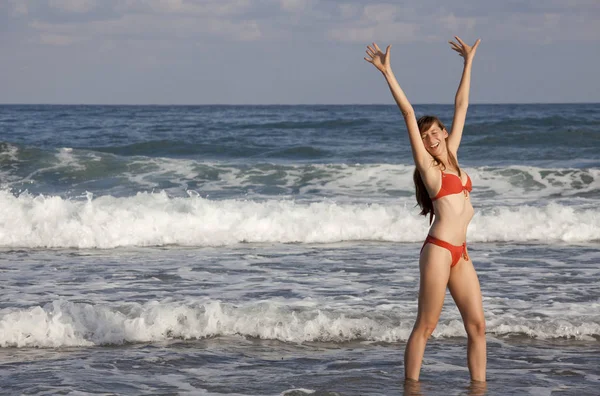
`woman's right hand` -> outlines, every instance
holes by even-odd
[[[366,52],[368,57],[363,58],[368,62],[374,65],[377,69],[383,73],[385,73],[391,70],[390,61],[390,54],[391,44],[386,49],[385,54],[381,51],[377,44],[373,43],[372,45],[367,46]]]

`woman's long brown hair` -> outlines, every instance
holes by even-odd
[[[423,181],[420,173],[416,167],[413,175],[413,179],[415,186],[417,204],[421,209],[420,215],[427,216],[429,213],[429,222],[432,223],[434,212],[433,203]],[[442,131],[446,128],[437,117],[427,115],[419,118],[417,122],[420,133],[427,131],[435,122]],[[453,167],[457,169],[459,178],[462,175],[456,159],[454,155],[448,150],[448,160]],[[433,160],[435,166],[442,165],[442,171],[446,169],[445,165],[436,157],[434,155]]]

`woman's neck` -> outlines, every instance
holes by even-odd
[[[436,158],[436,159],[444,169],[449,167],[449,158],[447,153],[443,153],[443,154],[437,157]]]
[[[434,158],[438,161],[439,165],[441,171],[447,171],[458,174],[460,172],[459,169],[455,169],[455,167],[450,163],[448,154],[444,152],[444,155]]]

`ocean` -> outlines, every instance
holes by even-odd
[[[412,180],[414,166],[402,116],[393,105],[219,106],[0,105],[0,393],[35,395],[397,395],[600,395],[600,104],[483,104],[470,106],[458,160],[473,182],[472,202],[476,212],[468,231],[469,252],[480,278],[487,326],[488,354],[487,389],[471,385],[466,364],[466,337],[460,315],[448,293],[438,326],[426,349],[419,387],[403,384],[403,351],[417,313],[418,254],[428,229],[428,219],[418,215]],[[452,105],[416,105],[417,115],[434,114],[451,125]]]

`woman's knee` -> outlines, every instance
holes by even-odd
[[[485,337],[486,327],[485,321],[482,317],[482,319],[472,320],[468,321],[465,325],[465,329],[469,337],[473,337],[478,338]]]
[[[437,322],[418,321],[415,325],[413,331],[414,332],[415,332],[426,339],[429,339],[432,334],[437,326]]]

